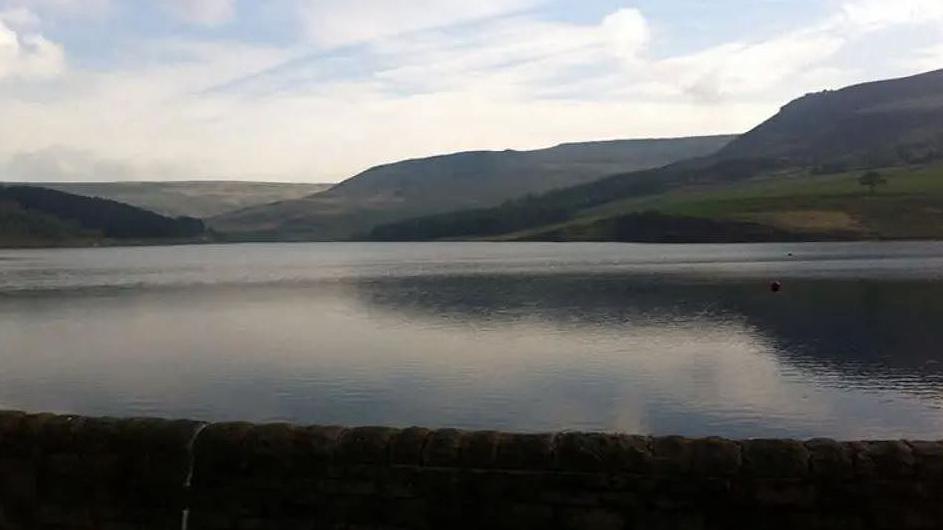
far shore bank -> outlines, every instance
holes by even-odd
[[[496,239],[464,239],[400,241],[351,240],[259,239],[226,239],[180,240],[101,241],[89,242],[65,242],[53,244],[41,243],[27,243],[7,244],[0,242],[0,250],[70,249],[181,246],[256,244],[311,244],[315,243],[388,244],[480,243],[510,244],[541,243],[568,244],[603,243],[622,244],[665,245],[765,244],[840,243],[918,242],[939,242],[943,239],[911,238],[837,239],[832,238],[810,239],[737,240],[701,240],[693,241],[672,239],[663,241],[655,240],[619,240],[587,239],[578,240],[542,239],[522,239],[518,240]]]

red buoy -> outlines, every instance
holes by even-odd
[[[782,283],[778,281],[775,281],[771,282],[770,287],[771,292],[776,293],[780,292],[782,289]]]

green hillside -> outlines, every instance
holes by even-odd
[[[862,172],[855,172],[824,176],[801,172],[737,184],[684,189],[647,197],[622,201],[586,211],[576,219],[535,230],[526,230],[504,235],[500,239],[552,240],[639,240],[639,235],[627,232],[621,224],[642,214],[656,212],[666,217],[662,221],[681,218],[707,220],[740,227],[765,227],[766,231],[742,230],[726,239],[758,240],[943,239],[943,165],[887,168],[880,171],[888,183],[872,193],[858,182]],[[708,236],[691,233],[685,240],[706,240]]]
[[[919,238],[940,236],[934,166],[943,160],[943,70],[906,78],[877,82],[805,96],[785,106],[779,113],[714,154],[655,169],[618,174],[589,183],[507,202],[499,206],[409,219],[373,228],[366,238],[378,240],[493,239],[573,239],[652,240],[661,224],[671,240],[705,240],[711,230],[731,240],[802,239]],[[856,183],[862,173],[881,168],[890,182],[873,197]],[[704,223],[705,218],[726,226]],[[641,211],[660,214],[640,216]]]
[[[662,166],[682,159],[714,153],[732,140],[732,135],[671,139],[624,140],[565,144],[551,148],[532,151],[474,151],[399,162],[372,168],[341,183],[327,191],[304,198],[247,208],[210,219],[212,228],[235,239],[270,240],[326,240],[349,239],[368,232],[375,226],[413,217],[473,208],[492,207],[510,199],[593,181],[608,174]]]

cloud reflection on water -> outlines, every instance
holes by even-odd
[[[526,430],[574,429],[735,436],[936,437],[943,422],[943,371],[935,346],[943,342],[943,328],[934,325],[943,310],[943,285],[932,279],[855,277],[836,273],[789,276],[783,293],[772,296],[760,274],[667,274],[657,269],[593,268],[569,247],[497,247],[496,256],[478,257],[481,247],[447,247],[462,266],[451,273],[423,249],[407,249],[398,266],[388,246],[374,256],[351,258],[351,247],[291,247],[281,256],[277,246],[257,246],[277,255],[262,257],[241,247],[169,251],[129,249],[125,255],[82,251],[42,254],[43,260],[0,270],[0,285],[45,285],[43,289],[3,289],[0,298],[0,363],[0,406],[94,414],[183,416],[213,419],[286,420],[323,423],[448,426]],[[613,262],[630,247],[612,246],[602,261]],[[750,248],[736,247],[748,264]],[[226,277],[225,283],[192,280]],[[554,273],[533,272],[542,263]],[[515,260],[503,255],[523,248]],[[326,269],[304,269],[322,263]]]

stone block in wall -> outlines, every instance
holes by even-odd
[[[398,430],[384,427],[359,427],[344,431],[339,441],[336,456],[337,462],[341,464],[379,464],[388,465],[390,461],[390,448],[393,440],[399,432]]]
[[[854,460],[852,447],[848,444],[829,439],[820,438],[808,441],[804,444],[809,453],[810,469],[810,474],[820,480],[840,480],[852,477],[854,473]]]
[[[301,453],[303,461],[299,463],[301,470],[305,473],[316,471],[323,471],[326,466],[334,465],[335,455],[342,436],[347,429],[339,426],[309,426],[300,428],[299,441],[303,449]]]
[[[423,465],[433,467],[459,467],[460,461],[462,443],[465,433],[455,429],[440,429],[431,433],[426,440],[422,455]]]
[[[903,441],[869,441],[850,444],[854,457],[855,474],[862,477],[911,477],[914,473],[915,459],[911,447]]]
[[[897,502],[880,502],[861,508],[868,515],[869,527],[878,530],[918,529],[935,530],[940,528],[939,522],[941,515],[939,507],[923,505],[916,503]]]
[[[16,442],[22,435],[23,430],[22,426],[23,422],[26,417],[25,413],[17,411],[0,411],[0,455],[9,457],[15,456]]]
[[[462,470],[456,474],[450,495],[460,500],[465,500],[485,506],[504,502],[527,503],[536,503],[541,500],[540,496],[545,491],[539,474],[514,472],[510,472],[502,470]]]
[[[194,452],[195,467],[194,476],[205,482],[243,473],[246,469],[245,442],[248,433],[255,427],[248,423],[218,423],[207,426],[200,434],[195,443]]]
[[[0,457],[0,509],[8,526],[18,523],[31,523],[35,518],[37,512],[41,505],[39,494],[39,480],[38,471],[33,461],[14,457]]]
[[[478,431],[465,433],[461,440],[461,465],[464,467],[478,469],[490,469],[496,467],[498,446],[500,439],[500,433],[493,431]]]
[[[842,515],[837,516],[826,514],[803,512],[781,511],[772,511],[762,508],[746,508],[740,512],[730,514],[724,518],[717,517],[709,521],[706,528],[715,529],[727,528],[744,529],[781,530],[862,530],[869,528],[864,518]]]
[[[804,477],[809,474],[810,458],[809,450],[800,442],[792,440],[761,439],[742,441],[742,472],[752,476],[778,478],[797,478]]]
[[[788,509],[793,511],[814,509],[817,500],[815,486],[807,481],[800,479],[767,478],[738,481],[732,495],[737,504],[768,509],[772,512],[779,509]]]
[[[424,530],[429,528],[428,503],[425,499],[404,499],[386,500],[381,501],[381,508],[380,521],[385,525],[397,528],[406,528],[420,530]]]
[[[555,511],[553,506],[541,504],[533,504],[516,503],[505,505],[499,508],[501,514],[497,521],[499,528],[511,529],[532,528],[548,528],[553,526],[555,518]]]
[[[913,454],[914,460],[915,473],[922,478],[939,480],[943,480],[943,443],[938,442],[916,441],[909,443]]]
[[[692,470],[694,454],[694,445],[691,440],[678,436],[653,438],[651,443],[653,458],[653,470],[656,474],[677,476],[689,474]]]
[[[554,436],[547,434],[503,434],[499,436],[495,461],[497,468],[513,470],[518,469],[528,469],[546,470],[554,468],[553,445]]]
[[[391,442],[390,451],[390,463],[394,465],[407,466],[417,466],[422,464],[423,454],[423,450],[428,439],[433,432],[428,429],[417,427],[412,427],[403,430],[398,433]]]
[[[165,420],[149,418],[131,418],[116,421],[118,441],[124,449],[133,453],[142,452],[185,459],[189,454],[189,444],[201,423],[187,420]]]
[[[412,493],[411,497],[419,497],[431,500],[433,503],[437,500],[445,500],[455,497],[460,497],[463,488],[471,488],[467,479],[463,481],[460,470],[452,468],[428,468],[424,467],[409,470],[408,479],[408,491]],[[395,479],[401,483],[405,476],[397,469],[398,473],[394,474]]]
[[[841,513],[819,512],[812,512],[808,513],[800,513],[788,514],[781,516],[783,520],[781,527],[786,529],[817,530],[864,530],[869,527],[863,514],[859,513]]]
[[[88,420],[73,416],[61,416],[48,414],[27,415],[23,420],[21,433],[32,446],[35,453],[50,454],[73,451],[77,451],[76,436],[77,426]]]
[[[656,512],[644,512],[632,515],[625,528],[651,530],[706,530],[711,527],[708,524],[705,514],[700,512]],[[728,528],[735,528],[739,530],[743,527],[736,527],[732,526]]]
[[[570,471],[628,473],[651,473],[654,459],[651,448],[651,440],[646,437],[613,434],[568,432],[557,435],[554,441],[554,450],[557,468]]]
[[[692,441],[692,473],[704,476],[728,476],[737,474],[740,470],[741,464],[741,446],[735,442],[719,438],[706,438]]]
[[[324,478],[317,481],[315,487],[318,493],[328,496],[372,496],[377,495],[384,491],[386,486],[385,482],[374,478],[364,478],[360,479],[352,478]]]
[[[194,451],[195,457],[194,482],[203,485],[238,480],[252,480],[277,484],[286,480],[323,472],[334,465],[339,445],[339,438],[347,430],[339,427],[302,427],[284,424],[255,425],[244,423],[222,423],[208,426],[199,436]]]
[[[645,490],[640,491],[639,495],[646,503],[660,512],[675,512],[682,511],[702,513],[706,511],[717,509],[725,509],[730,504],[732,497],[731,479],[724,477],[700,476],[694,475],[673,477],[663,476],[653,479]]]
[[[129,484],[128,493],[133,493],[143,505],[152,505],[160,503],[159,498],[175,499],[172,504],[176,505],[181,493],[173,493],[181,490],[189,474],[191,462],[190,443],[200,424],[196,422],[147,419],[129,419],[118,421],[116,425],[116,436],[114,440],[117,445],[116,453],[119,459],[116,465],[122,469]],[[99,455],[104,457],[101,463],[107,462],[110,455]]]
[[[622,491],[618,492],[609,492],[593,490],[575,489],[563,489],[543,486],[536,497],[540,502],[549,505],[579,507],[593,507],[633,505],[636,497],[633,492]]]
[[[289,477],[303,472],[305,466],[303,462],[308,453],[308,449],[303,430],[296,426],[282,423],[276,424],[257,425],[246,431],[242,443],[243,452],[242,457],[242,467],[248,475],[256,477],[272,477],[277,481],[283,481]]]
[[[617,511],[597,508],[588,509],[574,508],[566,508],[561,511],[558,521],[560,529],[571,530],[621,530],[626,527],[627,522],[625,516],[621,513]]]
[[[419,497],[417,490],[418,477],[422,474],[423,468],[416,466],[394,466],[386,471],[386,485],[384,493],[388,499],[411,499]]]

